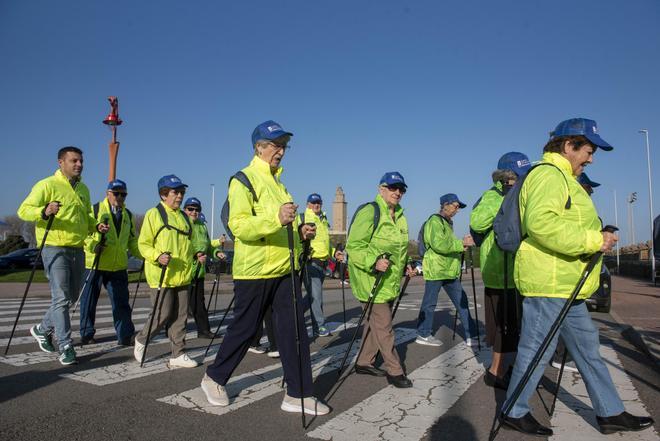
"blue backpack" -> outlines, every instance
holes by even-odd
[[[418,243],[418,253],[421,259],[424,255],[427,249],[428,249],[425,242],[424,233],[425,226],[430,219],[434,216],[439,216],[442,220],[442,216],[441,216],[437,213],[435,213],[429,217],[422,225],[418,233],[417,241]]]
[[[372,238],[379,223],[380,217],[380,208],[377,202],[372,201],[370,202],[364,203],[358,206],[350,222],[347,234],[347,239],[350,235],[350,230],[356,218],[358,213],[364,208],[368,206],[372,206],[374,210],[373,219],[373,229],[371,233],[370,240]]]
[[[521,189],[525,180],[535,168],[545,165],[557,168],[566,182],[568,188],[568,182],[564,175],[558,167],[550,163],[540,163],[535,165],[529,170],[527,174],[519,178],[511,189],[507,193],[498,211],[493,223],[493,229],[495,236],[495,240],[499,248],[505,252],[514,253],[517,251],[521,243],[527,236],[522,234],[519,199]],[[570,193],[564,208],[570,209],[571,205]]]

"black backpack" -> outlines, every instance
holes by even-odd
[[[93,205],[93,210],[94,218],[98,220],[98,215],[100,207],[100,202],[98,202]],[[123,210],[128,214],[130,222],[130,225],[133,226],[133,217],[132,213],[128,208],[124,207]],[[131,231],[130,235],[133,235],[132,229],[131,227]]]
[[[366,207],[370,205],[374,208],[373,223],[373,228],[371,233],[370,240],[373,236],[378,225],[380,220],[380,208],[377,202],[372,201],[370,202],[364,203],[358,206],[350,222],[347,237],[350,235],[350,229],[356,218],[359,211]]]
[[[521,243],[527,236],[522,234],[522,230],[519,203],[519,198],[521,189],[525,180],[535,168],[545,165],[554,167],[560,172],[568,188],[568,182],[566,178],[559,168],[555,165],[550,163],[540,163],[535,165],[529,170],[527,174],[519,178],[511,189],[507,193],[493,222],[493,227],[496,242],[499,248],[506,252],[515,253],[518,249]],[[571,205],[570,192],[564,208],[570,209]]]
[[[231,183],[232,179],[236,179],[246,187],[247,187],[251,194],[255,203],[258,202],[258,197],[255,190],[246,174],[242,171],[238,171],[229,179],[228,188]],[[228,197],[227,197],[222,207],[221,212],[221,220],[226,232],[228,236],[233,242],[234,236],[229,227],[228,222],[229,221],[230,209]],[[252,214],[256,215],[253,207]]]
[[[187,215],[181,210],[179,211],[185,220],[188,226],[188,231],[184,231],[177,228],[169,224],[168,220],[168,216],[166,211],[163,205],[159,203],[155,208],[156,208],[163,222],[163,224],[158,230],[154,236],[153,242],[155,243],[156,239],[161,232],[165,229],[172,230],[180,234],[186,236],[190,241],[192,237],[192,225]]]
[[[424,232],[425,226],[430,219],[434,216],[439,216],[442,220],[442,216],[441,217],[439,213],[434,213],[423,223],[418,233],[418,239],[417,237],[418,245],[418,253],[421,259],[423,257],[425,253],[428,248],[426,244],[424,236]]]
[[[479,247],[483,244],[484,240],[493,228],[491,224],[491,227],[481,233],[477,232],[470,226],[469,231],[472,238],[476,246]],[[504,195],[504,192],[495,186],[493,186],[490,190],[496,191],[500,195]],[[482,197],[480,197],[474,205],[473,210],[478,206],[481,201]]]

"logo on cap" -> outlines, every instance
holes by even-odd
[[[268,126],[267,129],[270,132],[278,131],[282,130],[280,126],[276,125],[270,125],[272,126]]]

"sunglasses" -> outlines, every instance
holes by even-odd
[[[185,210],[191,212],[201,212],[201,209],[197,207],[191,206],[187,207],[185,207]]]
[[[184,189],[172,189],[169,191],[171,191],[177,194],[184,195],[185,195],[186,190]]]
[[[127,193],[115,191],[111,191],[112,194],[116,197],[123,197],[123,198],[127,197]]]
[[[389,185],[385,187],[392,192],[398,191],[402,194],[405,194],[406,192],[406,188],[401,186],[395,185]]]

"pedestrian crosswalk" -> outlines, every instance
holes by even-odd
[[[445,338],[445,346],[431,349],[424,347],[425,361],[407,373],[414,386],[409,389],[397,389],[380,379],[364,377],[364,381],[383,382],[381,386],[329,415],[320,419],[303,435],[310,439],[341,441],[419,440],[428,439],[430,430],[481,378],[492,354],[488,348],[479,351],[464,344],[459,340],[453,345]],[[94,359],[94,363],[86,363],[57,373],[59,379],[69,380],[87,387],[116,387],[168,372],[181,377],[192,371],[201,380],[203,369],[173,369],[169,367],[169,340],[163,335],[156,337],[150,344],[146,362],[142,368],[133,358],[133,348],[116,346],[110,305],[102,304],[97,309],[97,337],[109,336],[107,341],[75,348],[80,359]],[[247,408],[267,398],[282,394],[282,368],[278,360],[260,356],[258,367],[237,374],[226,384],[231,403],[224,407],[210,405],[197,382],[192,389],[189,381],[180,383],[187,386],[166,394],[157,394],[150,399],[183,415],[190,411],[228,419],[236,411]],[[583,440],[602,439],[580,374],[565,373],[555,413],[551,420],[555,433],[551,440],[573,440],[577,432]],[[49,305],[49,301],[38,299],[27,302],[9,355],[0,357],[0,363],[15,369],[56,362],[56,355],[39,351],[32,337],[26,334],[30,326],[38,322]],[[330,322],[328,326],[336,336],[318,341],[325,346],[314,346],[311,356],[312,374],[315,379],[327,373],[336,372],[349,343],[350,333],[338,337],[343,329],[344,323]],[[641,415],[649,414],[611,345],[603,344],[600,350],[628,412]],[[16,300],[0,300],[0,344],[5,344],[19,304]],[[219,337],[204,358],[207,340],[199,340],[188,348],[189,357],[208,364],[214,358],[221,341]],[[411,344],[417,332],[407,321],[406,326],[396,327],[396,344],[401,348]],[[659,439],[657,430],[627,434],[625,439],[642,441]],[[148,316],[149,307],[137,307],[133,316],[137,330],[142,328]],[[330,399],[346,399],[350,394],[350,388],[343,386],[327,395]],[[225,310],[218,310],[209,316],[213,331],[225,314]],[[407,299],[401,306],[404,310],[419,308],[419,299]],[[359,349],[359,338],[352,347],[348,365],[353,363]],[[454,311],[450,301],[440,301],[437,310]],[[230,311],[220,331],[221,336],[234,319]],[[192,323],[185,338],[192,342],[197,336]],[[347,322],[347,329],[356,329],[357,316]],[[75,336],[78,323],[78,312],[72,320]],[[117,353],[105,364],[103,356],[111,353]],[[507,439],[503,431],[497,439]]]

